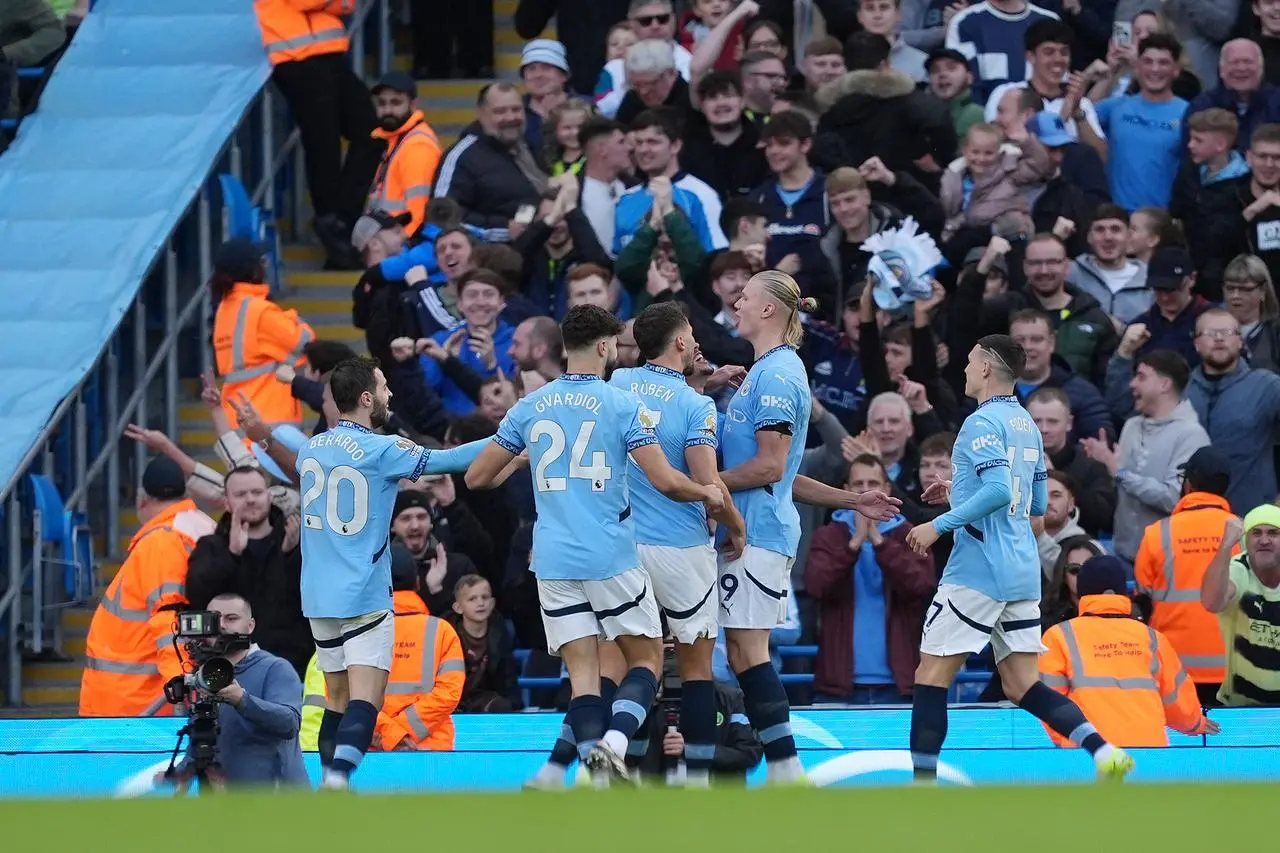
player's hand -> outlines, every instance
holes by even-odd
[[[220,408],[222,404],[222,395],[215,375],[212,369],[204,372],[201,377],[202,384],[201,399],[205,406],[210,409]]]
[[[703,487],[703,492],[704,496],[703,501],[709,513],[714,513],[719,511],[725,506],[725,496],[719,485],[715,484],[711,484]]]
[[[275,374],[276,379],[281,382],[287,384],[291,384],[296,375],[295,367],[287,364],[282,364],[276,369]]]
[[[393,358],[398,362],[405,362],[412,358],[417,352],[417,342],[413,339],[409,337],[400,337],[390,341],[390,351]]]
[[[897,516],[902,501],[882,491],[876,490],[869,490],[857,494],[854,498],[852,508],[871,519],[877,521],[887,521]]]
[[[124,437],[140,442],[149,449],[155,452],[161,452],[169,442],[168,438],[162,431],[143,428],[134,424],[128,424],[124,431]]]
[[[727,365],[716,369],[707,380],[704,391],[710,393],[728,387],[736,389],[741,386],[747,374],[746,368],[739,365]]]
[[[666,757],[679,758],[683,756],[685,743],[683,736],[678,730],[670,730],[664,736],[662,745],[663,753]]]
[[[1229,551],[1235,547],[1241,540],[1243,532],[1243,524],[1241,519],[1234,515],[1229,515],[1225,521],[1223,537],[1219,549]]]
[[[237,393],[231,402],[241,429],[251,441],[261,442],[271,438],[271,429],[269,425],[263,422],[258,412],[251,402],[242,393]]]
[[[285,521],[284,530],[281,546],[281,552],[286,553],[290,552],[298,547],[300,539],[300,533],[301,525],[300,516],[296,513],[287,517]]]
[[[515,466],[516,470],[529,468],[530,462],[530,457],[527,449],[516,456],[512,461]]]
[[[907,534],[907,544],[918,554],[923,555],[927,554],[930,548],[940,536],[931,522],[913,527]]]
[[[216,696],[221,701],[232,705],[236,705],[243,699],[245,692],[243,688],[234,679],[231,684],[217,692]]]
[[[1137,353],[1151,338],[1151,334],[1146,324],[1138,322],[1130,325],[1125,329],[1120,343],[1118,347],[1118,353],[1122,358],[1133,359]]]
[[[469,349],[479,358],[486,369],[490,371],[497,370],[497,363],[492,333],[488,330],[480,327],[471,327],[467,339]]]
[[[935,505],[940,505],[949,503],[952,484],[950,480],[941,480],[930,484],[923,490],[921,498],[926,504]]]
[[[240,556],[247,546],[249,539],[248,521],[240,518],[238,514],[233,512],[229,532],[228,549],[233,556]]]

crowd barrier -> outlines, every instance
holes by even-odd
[[[179,723],[171,719],[132,719],[124,720],[0,720],[0,797],[91,796],[131,796],[165,793],[154,789],[152,778],[167,765]],[[559,731],[562,718],[559,714],[530,713],[498,715],[456,715],[456,750],[450,753],[370,753],[356,778],[364,791],[514,790],[540,766]],[[1054,748],[1039,723],[1017,708],[953,708],[940,774],[945,782],[962,785],[1079,783],[1092,780],[1092,763],[1082,750]],[[792,724],[801,759],[816,783],[823,785],[893,785],[910,781],[910,760],[906,749],[911,711],[906,708],[823,709],[793,710]],[[1280,709],[1219,709],[1210,713],[1223,729],[1214,737],[1188,737],[1171,732],[1169,748],[1134,750],[1139,767],[1132,778],[1137,782],[1280,781]],[[305,756],[312,778],[318,779],[318,758],[312,754]],[[758,783],[763,771],[757,767],[750,780]]]

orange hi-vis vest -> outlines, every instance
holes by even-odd
[[[1204,609],[1200,599],[1200,587],[1205,573],[1221,544],[1226,520],[1231,513],[1230,506],[1224,498],[1209,493],[1193,492],[1183,497],[1174,508],[1172,515],[1147,527],[1135,560],[1135,583],[1138,590],[1151,598],[1153,606],[1150,625],[1170,640],[1189,676],[1197,683],[1215,684],[1223,682],[1225,668],[1225,647],[1217,616]]]
[[[371,132],[374,138],[386,141],[386,150],[371,187],[367,207],[367,211],[382,211],[394,216],[408,212],[413,218],[405,227],[407,233],[414,234],[423,224],[427,205],[432,195],[432,181],[441,157],[441,151],[437,137],[420,110],[415,110],[401,128],[389,132],[379,128]]]
[[[355,11],[355,0],[253,0],[268,57],[273,66],[285,62],[300,61],[314,56],[335,53],[345,53],[350,45],[341,16],[350,15]]]
[[[106,591],[92,619],[86,642],[86,664],[82,677],[79,714],[86,717],[126,717],[171,715],[173,707],[164,700],[163,685],[171,678],[182,673],[181,662],[173,642],[177,607],[187,604],[185,589],[189,556],[199,538],[214,532],[215,523],[189,500],[178,501],[147,522],[132,539],[126,559]]]
[[[302,419],[302,404],[293,397],[290,385],[277,379],[274,372],[283,365],[299,367],[305,364],[302,348],[315,339],[314,330],[292,310],[286,310],[268,298],[269,284],[236,283],[218,306],[214,321],[213,340],[217,370],[223,381],[223,407],[233,429],[238,422],[230,403],[236,394],[243,394],[257,410],[263,421],[269,424],[289,423],[298,424]]]
[[[1042,640],[1047,649],[1038,659],[1042,682],[1073,700],[1106,741],[1120,747],[1155,747],[1168,745],[1166,725],[1187,734],[1204,734],[1205,719],[1193,684],[1187,677],[1169,641],[1157,631],[1130,617],[1132,603],[1126,595],[1110,594],[1081,597],[1079,616],[1049,628]],[[1071,742],[1045,726],[1053,740],[1060,746],[1070,746]]]
[[[384,701],[376,726],[374,742],[384,751],[402,749],[449,751],[454,747],[455,729],[451,717],[460,700],[466,676],[465,663],[460,641],[455,630],[448,622],[430,615],[420,596],[413,591],[397,591],[393,594],[395,618],[395,650]]]

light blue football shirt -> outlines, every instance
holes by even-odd
[[[1046,470],[1041,435],[1031,417],[1014,396],[995,396],[984,402],[964,421],[953,449],[952,509],[934,521],[940,533],[954,529],[954,546],[941,581],[974,589],[999,602],[1039,599],[1041,592],[1041,574],[1038,547],[1029,521],[1031,515],[1043,515],[1047,502]],[[1012,499],[975,518],[966,518],[965,505],[988,484],[1006,484]]]
[[[635,397],[612,386],[594,374],[566,374],[521,399],[505,416],[493,440],[513,454],[529,449],[537,515],[533,539],[532,572],[542,580],[603,580],[639,566],[629,492],[628,453],[633,449],[658,442],[650,416]]]
[[[482,440],[449,450],[428,450],[399,435],[378,435],[362,425],[343,419],[334,428],[309,439],[297,453],[297,471],[300,477],[302,524],[300,542],[302,550],[301,595],[304,615],[310,618],[350,618],[392,608],[389,541],[391,520],[400,479],[416,480],[420,475],[464,471],[487,443]]]
[[[732,494],[734,501],[746,520],[746,544],[792,557],[796,556],[800,535],[799,515],[792,498],[792,487],[803,457],[810,417],[811,400],[806,369],[795,348],[781,345],[765,353],[755,363],[727,407],[722,438],[723,468],[727,470],[744,463],[757,454],[757,431],[771,427],[788,426],[791,440],[782,479],[775,484]]]
[[[641,367],[616,370],[609,383],[636,396],[652,417],[659,442],[669,463],[681,473],[690,473],[685,454],[687,448],[700,445],[717,447],[717,413],[712,399],[693,390],[682,373],[663,366],[648,364]],[[628,461],[637,543],[686,548],[709,544],[710,539],[705,504],[674,501],[657,491],[634,461]]]

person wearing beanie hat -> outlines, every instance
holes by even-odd
[[[1209,612],[1217,614],[1226,649],[1225,676],[1217,698],[1225,706],[1280,705],[1280,666],[1276,662],[1275,637],[1280,636],[1280,507],[1266,502],[1251,510],[1242,521],[1234,516],[1227,517],[1220,546],[1205,576],[1200,590],[1201,602]],[[1237,543],[1241,546],[1239,555],[1231,554]]]
[[[441,148],[436,134],[416,104],[417,86],[412,77],[404,72],[392,71],[384,75],[371,89],[379,125],[372,133],[372,137],[383,142],[385,147],[365,204],[366,214],[381,213],[391,217],[405,216],[402,224],[409,235],[415,235],[424,223],[427,204],[432,195],[432,182],[441,158]],[[356,240],[360,222],[356,222],[352,238],[353,246],[358,252],[366,248]]]
[[[1126,564],[1112,554],[1088,558],[1077,575],[1080,615],[1050,628],[1042,637],[1047,650],[1038,658],[1042,683],[1073,700],[1107,741],[1120,747],[1156,747],[1168,745],[1166,726],[1189,735],[1217,734],[1219,725],[1205,717],[1192,682],[1187,679],[1176,651],[1164,635],[1133,617],[1133,604],[1128,595]],[[1072,746],[1071,741],[1046,725],[1050,738],[1060,746]]]
[[[144,469],[135,502],[141,526],[129,544],[127,555],[96,609],[86,638],[86,664],[81,681],[79,714],[85,717],[135,717],[173,714],[173,707],[165,701],[164,684],[183,673],[182,664],[172,640],[177,612],[188,606],[185,591],[188,572],[188,556],[201,538],[214,531],[214,523],[186,496],[185,477],[176,462],[162,455],[151,460]]]
[[[520,74],[526,89],[524,100],[526,115],[525,140],[531,151],[539,154],[544,150],[543,125],[553,110],[567,100],[570,93],[567,87],[570,71],[565,46],[554,39],[539,38],[526,43],[521,53]]]
[[[456,553],[437,535],[434,509],[430,495],[415,489],[403,489],[397,495],[391,528],[394,543],[404,548],[414,562],[419,580],[417,590],[431,612],[446,616],[452,612],[454,586],[460,577],[476,571],[475,563],[464,554]]]

